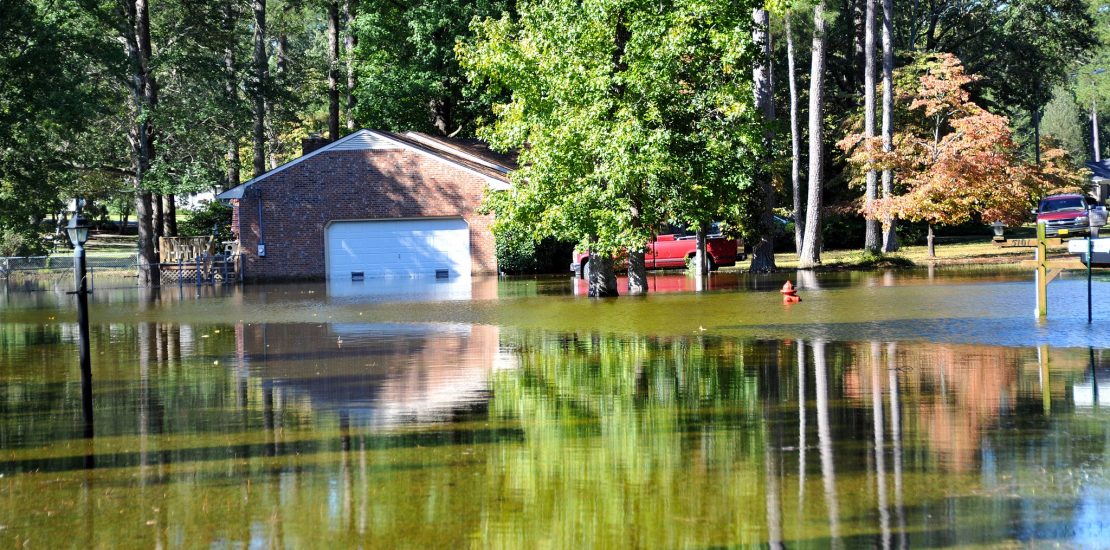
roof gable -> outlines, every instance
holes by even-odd
[[[461,151],[455,152],[445,148],[437,147],[412,137],[362,129],[307,154],[292,160],[216,196],[219,200],[242,199],[246,190],[256,183],[323,153],[333,151],[383,150],[403,150],[418,153],[477,175],[486,181],[493,190],[505,190],[509,188],[508,181],[509,168]]]
[[[1091,170],[1093,178],[1106,179],[1110,179],[1110,160],[1103,160],[1099,161],[1086,163],[1087,168]]]

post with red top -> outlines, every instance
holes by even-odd
[[[801,301],[801,297],[797,296],[797,291],[792,283],[788,280],[783,286],[780,292],[783,296],[783,303],[786,304],[797,303]]]

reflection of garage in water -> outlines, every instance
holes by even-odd
[[[388,426],[410,422],[447,421],[486,411],[490,394],[490,377],[493,369],[510,368],[515,364],[512,354],[499,351],[499,329],[493,326],[400,324],[395,325],[365,324],[307,325],[301,323],[236,326],[236,334],[246,372],[274,389],[285,402],[307,399],[314,410],[334,410],[348,415],[354,424]]]
[[[361,130],[329,144],[306,139],[304,155],[217,196],[234,207],[232,229],[238,236],[246,280],[314,279],[353,280],[392,278],[450,278],[496,272],[494,242],[489,228],[493,216],[479,212],[484,195],[491,190],[508,190],[509,173],[516,167],[512,156],[497,154],[477,140],[436,137],[414,132],[399,134],[379,131]]]

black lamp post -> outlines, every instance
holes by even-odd
[[[75,292],[78,303],[79,351],[82,385],[82,400],[85,425],[85,437],[93,437],[92,385],[88,311],[88,296],[86,272],[86,257],[84,245],[88,238],[89,228],[79,211],[74,214],[67,226],[66,231],[71,243],[74,247],[74,262]]]

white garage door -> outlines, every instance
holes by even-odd
[[[453,277],[470,274],[471,270],[469,228],[463,219],[413,219],[408,220],[354,221],[334,222],[327,227],[325,243],[329,278],[349,280],[359,274],[366,278],[395,277]]]

